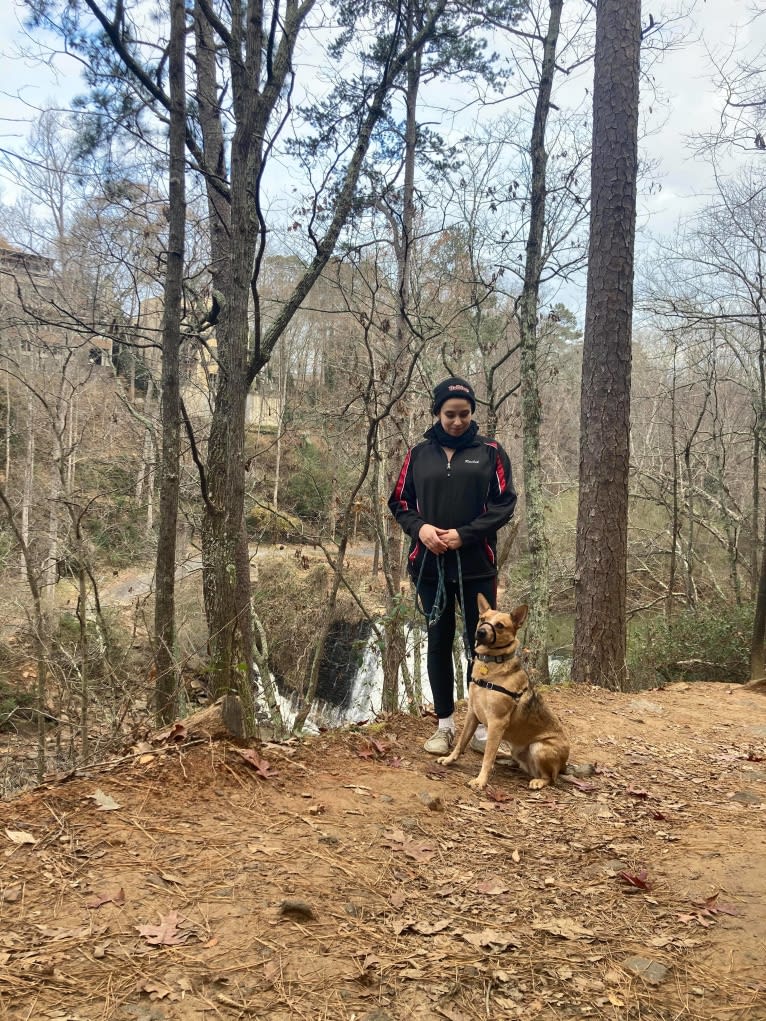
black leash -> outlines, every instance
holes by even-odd
[[[422,605],[422,595],[419,593],[426,559],[430,551],[424,547],[424,554],[415,588],[415,607],[425,618],[428,627],[433,626],[442,616],[446,608],[446,583],[443,556],[434,554],[437,564],[437,592],[430,612],[426,612]],[[461,559],[459,550],[455,550],[457,562],[458,585],[463,625],[462,637],[466,659],[470,668],[473,653],[467,628]]]

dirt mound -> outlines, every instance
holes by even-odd
[[[558,689],[550,699],[572,734],[574,761],[597,763],[595,777],[532,793],[517,770],[499,765],[489,794],[475,796],[464,784],[479,768],[474,754],[447,772],[420,750],[431,723],[401,716],[364,732],[331,733],[300,743],[240,750],[224,742],[183,740],[120,762],[50,783],[0,806],[3,865],[0,886],[0,1014],[3,1018],[138,1021],[253,1018],[284,1019],[564,1019],[766,1019],[766,697],[718,684],[694,684],[638,695],[615,695],[595,689]]]

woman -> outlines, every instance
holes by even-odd
[[[454,675],[452,651],[456,625],[455,605],[460,599],[461,584],[465,604],[462,609],[472,650],[478,618],[477,596],[481,592],[494,608],[497,588],[496,532],[512,518],[516,502],[509,458],[499,443],[480,436],[473,416],[476,406],[474,390],[466,380],[451,376],[434,387],[432,410],[437,419],[425,434],[425,440],[410,449],[388,503],[392,513],[411,541],[408,570],[417,587],[417,595],[428,615],[434,607],[443,573],[445,603],[442,614],[428,628],[427,671],[439,724],[436,733],[425,742],[424,749],[434,755],[447,755],[454,739]],[[485,728],[478,729],[470,747],[481,751],[486,741]]]

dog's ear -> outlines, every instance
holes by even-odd
[[[511,616],[517,629],[521,627],[527,618],[528,612],[528,604],[521,604],[512,611]]]
[[[478,593],[477,600],[480,615],[483,614],[492,608],[490,604],[482,593]]]

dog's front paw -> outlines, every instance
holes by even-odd
[[[542,789],[550,784],[550,781],[547,779],[541,778],[531,779],[528,786],[530,790],[538,790]]]
[[[452,764],[457,758],[452,754],[447,755],[436,758],[437,763],[443,765],[448,766]]]
[[[476,777],[468,781],[468,786],[477,791],[481,791],[486,787],[487,781],[482,781],[481,777]]]

